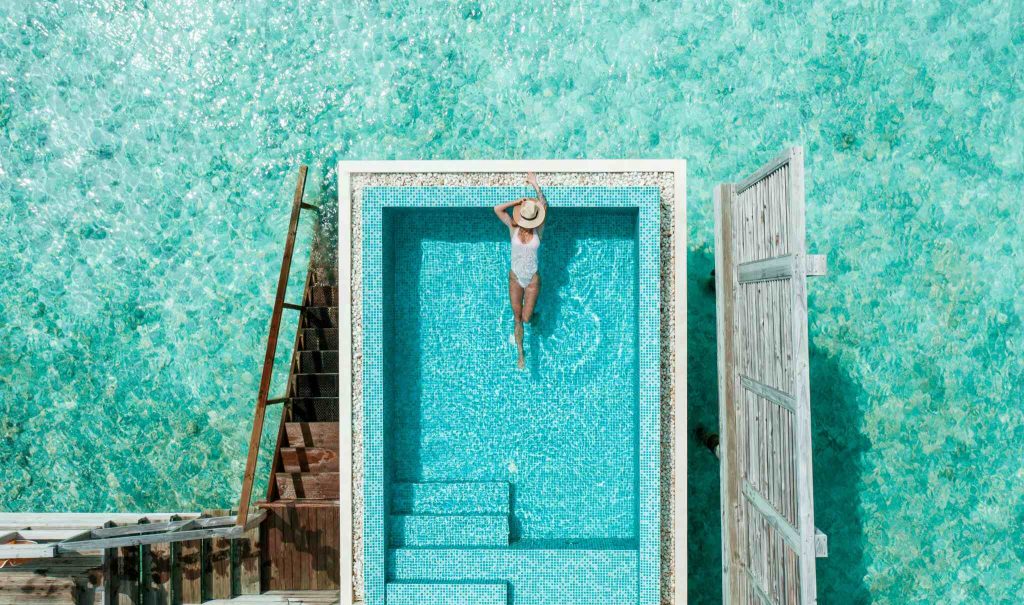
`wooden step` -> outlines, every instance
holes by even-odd
[[[298,355],[299,372],[303,374],[309,374],[332,373],[337,374],[338,370],[338,352],[333,350],[322,350],[320,351],[300,351]]]
[[[337,422],[288,422],[285,426],[288,447],[315,447],[331,449],[337,451],[339,446],[339,430]]]
[[[338,290],[336,287],[324,286],[312,286],[309,290],[309,297],[307,303],[308,306],[319,306],[334,307],[338,306]]]
[[[311,266],[309,270],[311,274],[310,278],[312,286],[331,286],[336,287],[338,279],[338,271],[336,266]]]
[[[335,499],[339,498],[339,473],[335,472],[327,473],[276,473],[275,477],[280,499],[299,499],[322,500]]]
[[[326,350],[337,351],[339,343],[338,329],[334,328],[306,328],[301,331],[301,343],[300,350],[305,351],[317,351]]]
[[[339,468],[338,451],[322,448],[297,448],[287,447],[280,450],[282,464],[286,473],[300,473],[337,472]]]
[[[294,420],[304,422],[337,422],[339,418],[339,401],[338,397],[318,397],[316,398],[291,398],[290,403]]]
[[[339,374],[317,373],[319,374],[296,374],[294,378],[292,395],[296,397],[338,397]]]
[[[306,323],[304,327],[334,328],[338,327],[338,307],[316,307],[308,306],[303,309],[303,318]]]

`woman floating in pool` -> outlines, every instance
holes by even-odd
[[[514,339],[518,349],[518,366],[521,370],[525,365],[523,346],[524,329],[523,324],[531,320],[540,289],[540,278],[538,272],[538,253],[546,212],[547,202],[537,182],[535,174],[531,172],[527,174],[527,181],[536,190],[536,198],[525,197],[494,206],[494,210],[499,219],[508,227],[511,239],[511,268],[509,272],[509,292],[511,304],[515,319]],[[512,217],[506,210],[513,206]]]

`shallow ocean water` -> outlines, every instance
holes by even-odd
[[[831,556],[818,564],[822,603],[991,603],[1024,601],[1024,410],[1024,243],[1024,118],[1024,4],[1007,0],[903,3],[826,1],[701,3],[649,2],[250,2],[246,3],[0,0],[0,454],[0,506],[12,510],[186,509],[229,505],[237,494],[295,164],[312,164],[311,195],[330,200],[335,160],[382,158],[686,157],[690,251],[690,423],[716,421],[712,298],[704,283],[712,265],[711,187],[751,171],[786,145],[803,144],[808,160],[809,245],[830,258],[830,275],[812,283],[810,301],[817,523],[830,537]],[[716,465],[694,446],[690,471],[690,592],[693,603],[717,602],[720,597]]]

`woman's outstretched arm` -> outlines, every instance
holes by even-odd
[[[542,191],[537,182],[536,175],[532,172],[528,172],[526,178],[528,183],[535,189],[537,201],[546,208],[548,207],[547,201]],[[544,230],[544,224],[541,224],[537,231],[538,237],[542,237]]]
[[[537,182],[536,175],[532,172],[528,172],[526,179],[528,183],[533,187],[536,193],[536,198],[541,205],[547,206],[547,201],[542,191]]]
[[[519,200],[514,200],[501,204],[496,205],[492,208],[497,216],[511,231],[514,227],[511,216],[508,214],[507,209],[519,203]]]

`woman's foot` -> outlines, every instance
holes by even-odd
[[[525,360],[524,356],[520,355],[518,359],[517,364],[518,369],[525,369]]]

